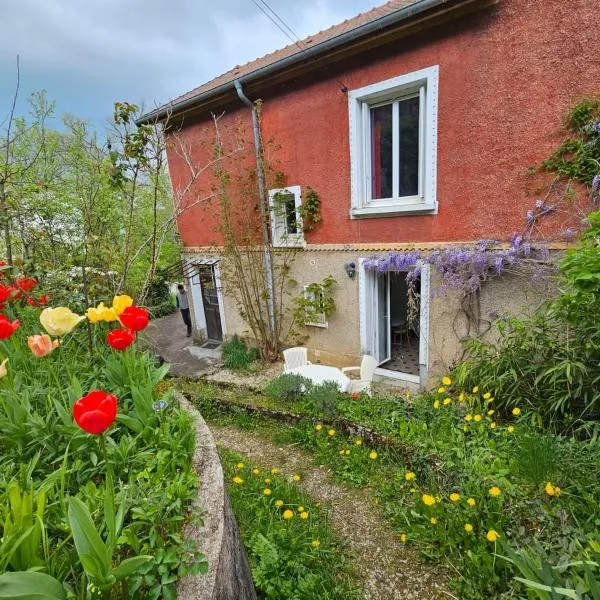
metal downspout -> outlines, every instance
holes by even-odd
[[[267,292],[267,308],[272,339],[273,347],[277,347],[277,322],[274,305],[274,290],[272,258],[269,249],[270,238],[267,223],[267,215],[265,210],[266,204],[266,187],[263,163],[262,144],[260,130],[260,125],[256,106],[244,94],[241,83],[237,80],[233,82],[238,96],[243,103],[251,109],[253,126],[257,171],[258,188],[260,199],[259,206],[260,212],[263,243],[263,254],[266,274]]]

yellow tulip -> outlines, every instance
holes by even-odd
[[[108,322],[113,322],[118,320],[118,316],[114,308],[110,307],[104,307],[104,309],[102,313],[102,317],[103,321]]]
[[[102,309],[103,305],[102,303],[97,307],[89,307],[86,312],[86,315],[89,321],[93,324],[95,324],[102,321],[102,315],[103,311]]]
[[[133,305],[133,300],[130,296],[126,295],[120,295],[113,298],[112,308],[117,316],[120,316],[123,311],[127,308]]]
[[[0,378],[1,378],[7,375],[7,371],[6,364],[7,363],[9,359],[7,358],[5,358],[0,365]]]
[[[61,337],[71,332],[78,323],[85,319],[85,316],[81,316],[74,313],[67,307],[59,307],[55,308],[45,308],[40,315],[40,322],[50,335]]]

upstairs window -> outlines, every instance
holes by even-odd
[[[352,217],[393,215],[408,212],[435,212],[437,208],[436,192],[437,97],[438,68],[431,68],[398,77],[353,91],[349,94],[352,184]]]
[[[277,247],[301,247],[305,245],[303,231],[303,226],[300,212],[301,204],[301,193],[300,186],[291,186],[289,187],[269,190],[269,198],[271,213],[272,235],[273,245]]]

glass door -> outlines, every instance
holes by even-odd
[[[374,304],[375,312],[375,317],[373,320],[375,327],[375,337],[376,341],[375,348],[375,357],[380,365],[391,359],[390,313],[390,277],[388,272],[374,277],[374,281],[376,289],[374,296],[375,300]]]

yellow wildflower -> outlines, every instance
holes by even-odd
[[[271,479],[267,478],[265,480],[264,478],[264,483],[268,485],[269,484],[271,483]]]
[[[299,511],[297,512],[301,512],[305,511],[305,508],[302,506],[298,506],[297,510]]]
[[[477,414],[473,416],[473,420],[476,422],[480,422],[482,420],[482,416],[479,414]]]
[[[488,402],[488,404],[493,402],[495,400],[493,399],[495,398],[491,397],[487,399],[486,402],[487,404]]]
[[[329,429],[328,432],[328,436],[333,437],[335,434],[335,429]]]
[[[513,433],[515,431],[515,427],[513,425],[509,425],[507,428],[507,432],[509,433]]]
[[[356,446],[361,446],[363,442],[362,443],[362,439],[356,439],[354,443],[355,443]]]
[[[299,517],[304,520],[308,519],[309,515],[309,513],[305,511],[301,511]]]
[[[472,533],[473,532],[473,528],[472,524],[468,523],[467,522],[464,526],[464,530],[468,533]]]
[[[315,427],[316,431],[321,431],[322,429],[322,424],[317,424]]]
[[[553,486],[551,482],[547,482],[546,487],[545,485],[545,490],[549,497],[550,496],[556,496],[560,495],[561,491],[560,487],[556,486]]]
[[[500,535],[494,530],[492,529],[487,532],[486,537],[489,542],[495,542],[499,539]]]
[[[402,543],[406,543],[408,538],[407,534],[406,533],[402,533],[400,536],[400,540]]]
[[[479,391],[479,386],[475,386],[472,390],[472,393],[477,394]]]
[[[243,462],[239,462],[236,464],[236,468],[238,469],[242,469],[244,468],[244,464]]]
[[[292,510],[288,509],[287,509],[283,512],[282,516],[285,520],[289,520],[293,518],[294,514]]]
[[[447,376],[446,376],[442,378],[442,384],[446,386],[448,386],[452,384],[452,380]]]
[[[488,410],[487,414],[488,416],[492,416],[495,412],[495,410],[493,409],[489,409],[491,410]]]
[[[342,448],[339,452],[340,455],[344,455],[345,452]]]
[[[457,502],[459,501],[461,496],[460,495],[459,493],[451,493],[449,497],[452,502]]]
[[[460,392],[459,396],[458,398],[460,402],[463,402],[465,400],[466,396],[464,392]]]
[[[239,485],[241,485],[243,483],[243,479],[241,477],[237,476],[236,476],[234,477],[233,478],[233,482]]]
[[[253,474],[255,475],[259,475],[260,473],[260,469],[258,468],[254,468],[252,471]]]
[[[557,486],[555,486],[554,489],[555,496],[559,496],[561,493],[561,488]]]
[[[467,503],[470,507],[474,507],[476,505],[476,501],[474,498],[470,497],[467,499]]]
[[[433,404],[433,408],[437,410],[439,410],[440,406],[440,404],[439,400],[436,400]]]
[[[422,500],[425,505],[430,506],[434,505],[436,502],[436,498],[428,494],[423,494],[422,496]]]
[[[263,490],[263,494],[267,496],[270,496],[272,494],[272,490],[270,488],[266,488]]]
[[[371,451],[369,454],[369,458],[372,460],[376,460],[378,456],[378,453],[375,451]]]
[[[493,429],[494,429],[498,426],[497,425],[495,422],[491,422],[490,424],[490,428]]]
[[[473,416],[472,414],[469,414],[465,415],[464,419],[467,421],[471,421],[473,420]]]
[[[512,409],[512,414],[515,416],[519,416],[521,413],[521,409],[517,407],[516,407]]]
[[[300,481],[301,477],[300,475],[296,474],[294,475],[293,475],[292,479],[297,482]]]
[[[284,504],[283,500],[278,499],[278,500],[275,501],[275,506],[278,507],[284,506],[282,505]]]
[[[405,480],[408,481],[414,480],[416,478],[416,474],[413,472],[407,472],[405,475]]]
[[[414,488],[410,488],[410,492],[413,493],[415,493],[417,491],[416,488],[412,487]]]
[[[350,455],[350,453],[351,453],[349,449],[346,449],[345,451],[345,455]]]
[[[498,497],[501,493],[501,491],[499,487],[495,486],[491,488],[490,488],[488,492],[492,497]]]
[[[271,474],[274,475],[278,474],[280,471],[280,469],[278,468],[272,468],[271,470]]]
[[[432,525],[436,525],[438,522],[437,518],[433,517],[431,517],[430,522]]]
[[[448,405],[451,404],[452,401],[451,398],[445,398],[443,402],[444,405]]]
[[[437,391],[438,391],[439,394],[444,394],[446,390],[446,388],[444,387],[439,387]]]
[[[487,393],[483,394],[483,398],[487,400],[487,399],[491,398],[491,393],[489,392],[485,392]]]
[[[311,546],[314,548],[319,548],[320,546],[320,541],[318,540],[314,540],[311,542]]]

